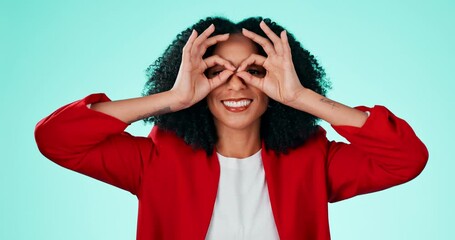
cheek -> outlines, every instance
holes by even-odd
[[[208,107],[211,113],[213,114],[215,109],[217,108],[215,108],[216,98],[212,95],[214,94],[209,94],[206,99]]]
[[[261,115],[267,110],[269,101],[269,99],[264,93],[264,95],[260,97],[261,104],[260,107]]]
[[[213,113],[213,110],[215,110],[217,105],[215,105],[219,102],[220,98],[220,97],[223,92],[222,86],[218,86],[220,87],[214,89],[207,95],[206,100],[210,111]]]
[[[264,108],[267,109],[268,108],[269,98],[266,96],[264,96]]]
[[[267,106],[269,101],[269,97],[266,94],[259,90],[258,89],[256,93],[259,97],[258,98],[260,99],[262,104],[266,106]]]

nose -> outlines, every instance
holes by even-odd
[[[233,74],[227,81],[228,88],[229,90],[233,90],[237,91],[242,90],[246,88],[246,85],[243,79],[242,79],[235,74]]]

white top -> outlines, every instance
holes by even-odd
[[[249,157],[241,159],[225,157],[217,153],[220,165],[220,177],[217,195],[213,213],[206,240],[253,240],[257,239],[264,240],[275,240],[279,239],[271,208],[269,197],[261,155],[261,149],[257,153]]]

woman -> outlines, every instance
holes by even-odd
[[[382,106],[351,108],[324,97],[328,85],[323,70],[311,54],[280,26],[268,19],[250,18],[236,24],[222,18],[207,18],[181,33],[160,58],[148,69],[149,77],[143,97],[112,102],[103,94],[94,94],[59,109],[38,123],[34,134],[40,150],[48,158],[63,166],[124,189],[136,195],[139,200],[137,239],[330,239],[327,203],[343,200],[361,194],[377,191],[409,181],[422,171],[428,158],[428,152],[409,125]],[[123,132],[127,125],[141,119],[154,122],[155,126],[149,137],[135,137]],[[322,118],[351,143],[328,142],[324,130],[315,123]]]

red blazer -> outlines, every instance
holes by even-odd
[[[217,192],[220,170],[219,163],[215,153],[208,157],[203,150],[194,150],[181,139],[173,134],[154,127],[149,137],[134,137],[123,131],[128,125],[114,117],[86,108],[87,104],[110,100],[103,94],[94,94],[59,109],[38,123],[35,130],[35,137],[40,151],[48,158],[62,166],[124,189],[136,195],[139,201],[137,239],[141,240],[162,239],[205,239],[211,219]],[[359,110],[370,111],[370,115],[362,128],[346,126],[333,126],[336,131],[348,140],[350,144],[328,141],[322,128],[303,145],[285,154],[278,155],[263,146],[262,157],[272,210],[279,235],[281,240],[310,239],[330,240],[328,220],[328,203],[342,200],[361,194],[382,190],[411,180],[423,170],[428,158],[428,150],[405,121],[395,116],[383,106],[375,106],[374,108],[358,107]]]

